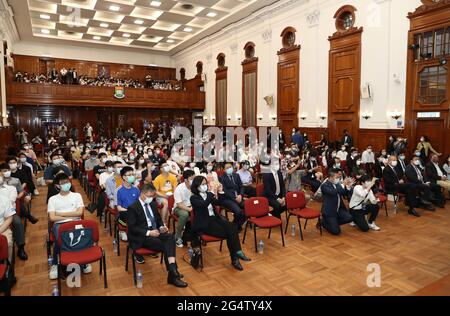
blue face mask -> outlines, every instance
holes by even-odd
[[[230,167],[226,169],[227,176],[228,175],[232,175],[233,171],[233,168]]]
[[[70,191],[71,187],[71,183],[69,183],[71,182],[60,185],[61,189],[61,191],[66,192]]]

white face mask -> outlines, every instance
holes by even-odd
[[[356,161],[356,165],[359,166],[361,165],[361,161],[357,160],[359,161]]]
[[[170,171],[170,167],[168,166],[164,166],[163,169],[163,171],[167,173],[168,172]]]
[[[395,161],[391,161],[391,165],[392,167],[396,167],[398,163],[396,160]]]
[[[3,171],[3,175],[5,178],[9,178],[11,175],[11,171],[5,171],[4,173]]]
[[[371,182],[370,181],[366,181],[364,184],[364,187],[368,188],[371,184]]]
[[[26,158],[20,158],[20,162],[23,163],[25,163],[27,161]]]
[[[421,165],[420,164],[420,160],[416,160],[412,162],[414,163],[413,164],[417,166]]]
[[[15,170],[17,169],[17,163],[11,163],[13,164],[9,164],[10,169],[14,171]]]
[[[146,203],[144,204],[148,204],[152,203],[153,199],[152,197],[147,197],[144,202]]]
[[[208,186],[205,184],[203,184],[199,186],[199,190],[202,194],[203,193],[207,192]]]
[[[141,165],[145,163],[145,160],[144,159],[140,159],[139,161],[139,165],[140,163]]]
[[[112,173],[114,169],[113,167],[108,167],[107,170],[108,173]]]
[[[214,166],[208,165],[207,166],[207,171],[212,171],[213,167]]]

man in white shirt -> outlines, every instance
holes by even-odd
[[[0,233],[6,237],[8,244],[8,257],[10,262],[11,262],[13,255],[12,251],[13,247],[13,239],[12,232],[10,228],[13,220],[13,215],[15,214],[15,210],[11,205],[10,201],[7,196],[0,195]]]
[[[370,175],[375,162],[375,156],[371,145],[368,145],[366,149],[366,150],[363,151],[361,158],[361,162],[366,165],[366,169]]]
[[[177,247],[183,247],[182,235],[186,224],[189,220],[190,212],[192,212],[192,208],[190,200],[191,194],[190,185],[192,182],[195,175],[194,171],[190,170],[185,170],[183,173],[184,182],[179,184],[176,188],[174,192],[174,206],[173,213],[178,216],[178,220],[177,225],[175,231],[175,239]]]
[[[366,232],[370,229],[377,231],[381,229],[375,224],[375,219],[377,218],[379,210],[378,199],[374,195],[372,189],[376,182],[376,178],[371,179],[367,174],[360,178],[361,184],[354,187],[352,196],[349,205],[350,209],[350,213],[353,218],[353,224],[352,226],[356,225],[359,228],[364,232]],[[370,214],[368,224],[364,215]]]
[[[340,148],[342,149],[337,152],[336,157],[340,159],[342,161],[347,160],[348,151],[347,153],[346,148],[347,147],[343,146]]]
[[[256,197],[256,190],[252,185],[253,183],[253,179],[252,175],[249,170],[250,169],[250,165],[249,161],[245,160],[243,161],[242,161],[240,165],[241,167],[237,172],[241,180],[242,184],[242,188],[243,194],[249,197]]]
[[[60,193],[51,197],[48,202],[47,210],[50,222],[53,223],[52,231],[55,237],[55,240],[58,240],[58,231],[61,224],[70,221],[81,219],[84,211],[84,204],[81,195],[70,191],[71,187],[71,183],[69,177],[64,173],[60,173],[55,177],[54,182],[55,186],[60,190]],[[49,274],[49,278],[52,280],[58,278],[58,272],[57,265],[59,252],[59,248],[56,241],[54,244],[53,261]],[[83,273],[89,273],[93,270],[89,263],[88,265],[83,266]]]
[[[108,179],[114,175],[114,162],[109,160],[110,161],[106,161],[105,164],[106,171],[100,174],[99,177],[99,185],[104,189],[106,189],[106,183]]]

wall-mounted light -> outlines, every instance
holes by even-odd
[[[262,115],[258,115],[257,119],[258,117],[258,120],[262,120],[263,118],[263,116]]]
[[[236,116],[235,116],[238,121],[241,121],[242,118],[241,115],[236,114]]]
[[[213,121],[215,121],[215,116],[213,115],[210,116],[211,121],[215,122]]]
[[[300,114],[299,118],[300,116],[300,119],[305,120],[307,118],[307,114],[305,113],[301,114]]]
[[[271,115],[272,120],[276,120],[277,118],[277,116],[275,115]]]
[[[320,119],[325,120],[327,116],[325,113],[320,113],[319,116]]]
[[[364,113],[362,113],[362,119],[363,117],[366,121],[367,120],[372,117],[372,113],[366,112]]]
[[[209,118],[205,115],[204,117],[203,115],[204,123],[205,125],[207,122],[207,118]]]
[[[227,117],[228,122],[229,121],[231,121],[231,116],[229,114]]]
[[[402,113],[398,111],[391,111],[393,112],[388,112],[388,115],[393,119],[398,120],[402,115]]]

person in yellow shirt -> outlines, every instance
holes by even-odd
[[[165,225],[168,220],[168,199],[174,192],[178,184],[176,176],[170,173],[170,167],[167,163],[163,163],[161,167],[161,173],[154,179],[153,184],[157,191],[157,202],[163,206],[161,210],[161,217]]]

